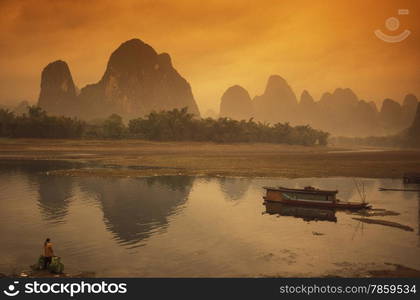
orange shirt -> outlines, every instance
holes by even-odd
[[[53,255],[52,243],[50,242],[49,242],[44,245],[44,256],[48,257],[52,257]]]

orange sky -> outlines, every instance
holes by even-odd
[[[298,95],[306,88],[317,100],[322,93],[340,87],[350,87],[363,99],[380,102],[385,96],[400,101],[407,92],[414,92],[420,99],[420,1],[387,0],[373,1],[311,1],[303,0],[241,1],[131,0],[110,1],[106,0],[34,0],[18,1],[0,0],[0,103],[27,99],[34,103],[38,98],[41,69],[50,62],[61,58],[68,62],[75,82],[79,88],[98,81],[104,72],[109,55],[123,41],[133,38],[140,38],[160,52],[170,52],[175,67],[192,85],[194,95],[202,112],[210,108],[218,111],[221,95],[231,85],[238,84],[247,89],[252,96],[262,93],[269,75],[278,74],[286,79]],[[388,34],[398,34],[408,28],[412,34],[404,41],[397,43],[387,43],[378,39],[373,32],[377,28]],[[384,22],[391,15],[400,19],[400,28],[392,32],[386,29]],[[399,8],[409,9],[409,15],[397,15]]]

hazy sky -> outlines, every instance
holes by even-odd
[[[139,38],[154,47],[157,52],[167,52],[171,55],[174,66],[191,84],[195,97],[202,112],[210,108],[218,111],[221,96],[228,87],[235,84],[241,85],[249,91],[252,97],[263,92],[268,76],[272,74],[278,74],[286,79],[299,97],[303,89],[307,89],[317,100],[324,91],[331,91],[337,87],[351,87],[362,99],[379,101],[387,97],[400,101],[406,93],[413,92],[420,98],[420,1],[387,0],[373,1],[366,0],[348,1],[297,0],[245,1],[219,0],[215,1],[157,0],[144,1],[136,0],[25,0],[0,0],[0,103],[23,100],[36,101],[39,93],[40,75],[42,68],[51,61],[62,59],[68,63],[76,85],[80,88],[101,78],[110,55],[123,41],[133,38]],[[373,32],[377,28],[389,35],[398,35],[407,29],[412,32],[405,40],[398,43],[387,43],[377,38]],[[385,20],[394,15],[400,22],[400,27],[393,32],[385,27]],[[409,15],[398,15],[398,9],[409,9]]]

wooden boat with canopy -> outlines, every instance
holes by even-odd
[[[309,186],[302,189],[294,189],[282,187],[263,187],[266,191],[266,195],[263,197],[266,202],[279,202],[284,204],[317,207],[329,208],[346,209],[361,209],[370,207],[368,203],[364,202],[344,202],[336,198],[337,190],[322,190]]]

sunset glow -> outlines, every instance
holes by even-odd
[[[222,94],[231,85],[238,84],[246,88],[252,97],[263,92],[268,77],[272,74],[278,74],[287,80],[298,97],[305,88],[317,99],[326,91],[331,91],[338,87],[351,87],[361,99],[372,100],[380,104],[385,97],[401,102],[406,93],[420,94],[420,43],[418,43],[420,31],[419,1],[328,1],[205,1],[78,1],[0,1],[0,102],[6,104],[26,100],[35,104],[38,98],[41,70],[50,62],[61,58],[68,63],[76,84],[80,89],[87,84],[97,82],[102,76],[111,52],[124,41],[133,38],[139,38],[153,47],[159,52],[169,52],[176,68],[191,84],[195,98],[202,112],[211,109],[218,111]],[[395,35],[407,29],[412,32],[404,41],[397,43],[388,43],[376,38],[374,29],[380,29],[387,34],[395,34],[385,27],[385,20],[393,16],[399,19],[400,25]],[[409,9],[409,15],[397,15],[400,8]]]

